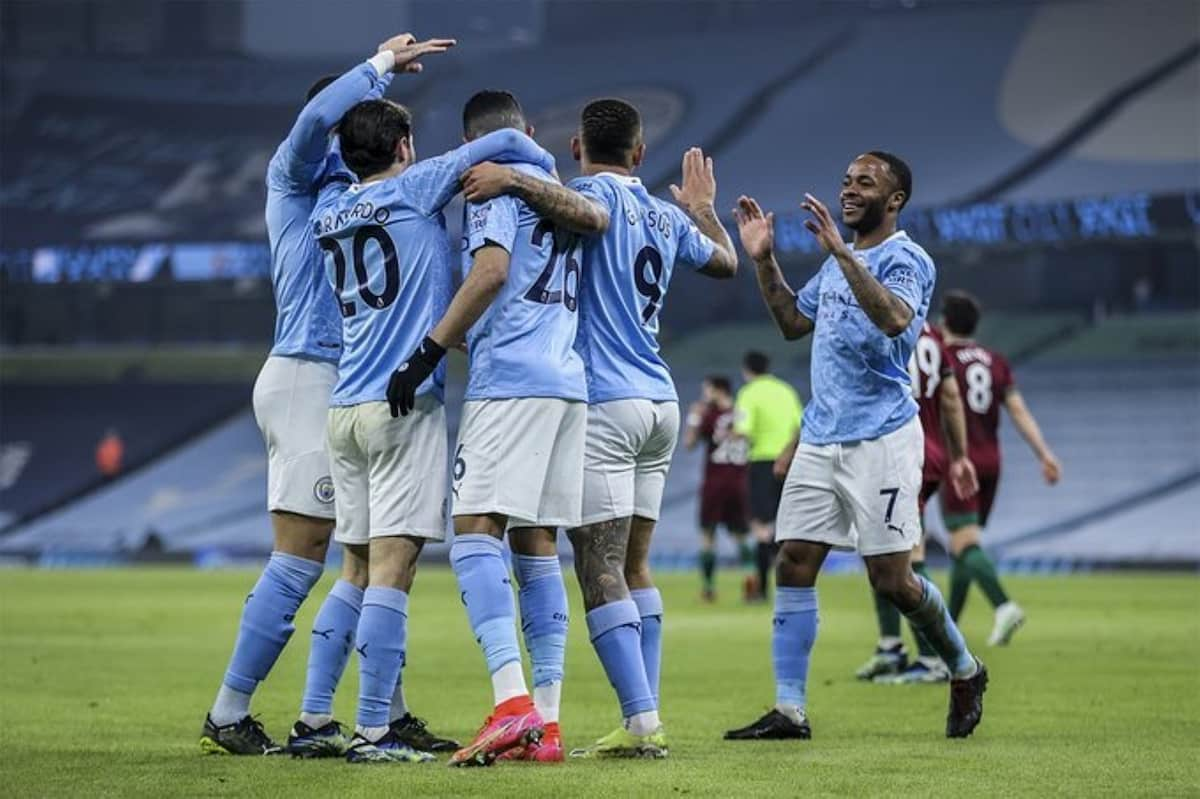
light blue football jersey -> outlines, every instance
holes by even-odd
[[[344,349],[331,405],[342,406],[385,400],[390,375],[416,348],[447,309],[451,292],[452,254],[441,209],[459,190],[459,176],[469,167],[486,160],[532,162],[553,172],[554,159],[525,135],[512,129],[489,134],[446,154],[417,163],[395,177],[366,184],[332,181],[322,192],[312,216],[311,228],[325,257],[325,273],[336,294],[342,320]],[[444,361],[416,392],[444,398]]]
[[[475,251],[488,244],[502,246],[510,255],[507,281],[489,308],[468,332],[469,373],[465,400],[543,397],[587,401],[587,384],[582,360],[574,348],[578,324],[578,302],[582,243],[579,237],[539,217],[526,203],[513,196],[501,196],[482,204],[468,204],[464,210],[463,276],[469,274]],[[550,174],[533,166],[519,165],[515,167],[544,180],[558,182]]]
[[[812,399],[804,411],[801,441],[816,445],[871,440],[896,430],[918,413],[918,403],[913,399],[908,362],[928,312],[936,278],[935,265],[927,253],[900,230],[879,245],[853,252],[881,284],[902,299],[914,312],[909,328],[896,337],[888,337],[862,311],[837,261],[831,255],[797,295],[796,308],[814,323],[811,364]]]
[[[325,281],[323,260],[308,223],[318,197],[318,189],[328,169],[326,165],[330,131],[350,107],[363,100],[381,97],[391,80],[391,72],[381,77],[367,61],[348,71],[315,96],[302,110],[287,138],[279,145],[268,166],[266,216],[271,258],[271,273],[276,306],[274,341],[270,355],[303,357],[337,364],[342,351],[341,325],[336,302]]]
[[[676,262],[697,270],[708,263],[716,246],[680,209],[651,195],[637,178],[608,173],[574,179],[568,185],[610,210],[610,226],[604,235],[584,240],[579,304],[580,316],[576,347],[586,367],[589,402],[593,404],[621,399],[637,398],[658,401],[673,401],[678,399],[669,369],[658,352],[658,318]]]

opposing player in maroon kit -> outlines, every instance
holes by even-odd
[[[967,434],[962,401],[939,330],[926,322],[915,345],[909,368],[924,435],[924,458],[921,490],[917,500],[922,518],[927,501],[937,492],[970,495],[975,494],[978,488],[975,470],[967,454]],[[855,674],[860,679],[891,683],[931,683],[947,681],[950,677],[949,670],[925,640],[913,630],[918,649],[918,658],[910,663],[900,631],[900,613],[885,597],[873,593],[880,635],[874,655]],[[924,560],[924,539],[913,550],[912,571],[929,579]],[[950,486],[942,486],[947,477]]]
[[[981,314],[980,306],[974,297],[964,291],[953,291],[946,294],[942,309],[942,326],[947,353],[965,403],[970,458],[978,473],[980,489],[975,496],[963,498],[942,492],[943,517],[950,533],[952,564],[948,607],[953,618],[957,619],[964,605],[971,581],[977,582],[995,610],[995,621],[988,645],[1005,645],[1025,620],[1025,613],[1003,590],[993,562],[981,546],[980,537],[991,511],[1001,470],[1001,458],[998,434],[1001,404],[1007,409],[1013,422],[1040,462],[1046,483],[1054,485],[1061,476],[1060,464],[1044,440],[1038,425],[1015,385],[1010,367],[1003,355],[980,345],[972,339]]]
[[[727,377],[713,375],[704,379],[702,387],[702,399],[690,408],[684,438],[685,447],[691,449],[701,442],[706,445],[704,472],[700,494],[700,527],[702,536],[700,559],[703,583],[702,596],[706,601],[715,601],[715,536],[717,527],[723,524],[737,543],[741,563],[748,568],[754,568],[754,554],[747,537],[748,533],[749,503],[747,479],[748,443],[744,437],[733,435],[735,408],[731,384]]]

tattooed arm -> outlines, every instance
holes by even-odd
[[[806,200],[801,206],[814,216],[805,221],[805,225],[818,241],[837,261],[859,305],[874,325],[888,336],[893,337],[905,331],[912,321],[914,314],[913,308],[874,277],[846,244],[831,214],[823,204],[810,194],[806,194]]]
[[[716,187],[712,157],[705,157],[701,148],[691,148],[684,154],[682,164],[682,186],[671,184],[669,188],[676,202],[682,206],[695,224],[695,228],[705,237],[699,242],[707,256],[697,264],[701,273],[714,278],[729,278],[736,275],[738,260],[731,238],[719,219],[714,208]],[[680,232],[681,250],[688,255],[687,261],[698,261],[695,241],[689,248],[683,245],[684,232]]]
[[[471,202],[482,202],[502,194],[512,194],[525,202],[540,216],[567,230],[584,235],[600,235],[608,229],[609,215],[607,210],[579,193],[550,180],[544,180],[513,168],[491,163],[483,163],[468,170],[462,177],[464,198]]]
[[[764,214],[757,202],[752,198],[741,196],[734,213],[743,247],[753,260],[760,291],[775,322],[785,339],[794,340],[809,334],[814,328],[814,321],[798,311],[796,294],[789,286],[775,257],[773,246],[773,213]]]

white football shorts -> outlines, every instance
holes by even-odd
[[[918,505],[924,455],[924,436],[917,415],[898,429],[877,439],[848,443],[823,445],[799,444],[784,484],[776,525],[776,541],[799,540],[830,544],[839,549],[856,549],[863,556],[881,555],[911,550],[921,539],[921,522]]]
[[[335,539],[344,544],[367,544],[371,538],[403,535],[443,541],[446,530],[446,482],[447,454],[445,410],[441,402],[428,395],[418,396],[413,412],[393,420],[387,402],[372,402],[328,409],[328,437],[338,521]]]
[[[552,398],[516,398],[465,401],[452,467],[452,512],[454,516],[500,514],[508,516],[508,527],[576,527],[581,523],[584,453],[587,424],[587,405],[583,402]]]
[[[584,465],[583,525],[635,515],[653,520],[658,519],[667,474],[679,433],[680,415],[678,402],[625,399],[589,405]]]
[[[256,421],[266,443],[268,462],[268,510],[289,512],[322,519],[335,519],[334,491],[326,445],[326,428],[329,400],[337,380],[337,369],[334,364],[286,356],[270,356],[262,367],[254,385],[252,404]]]

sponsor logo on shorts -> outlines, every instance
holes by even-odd
[[[324,476],[317,481],[314,485],[313,492],[315,499],[319,502],[326,505],[331,504],[334,500],[334,488],[332,480],[330,476]]]

